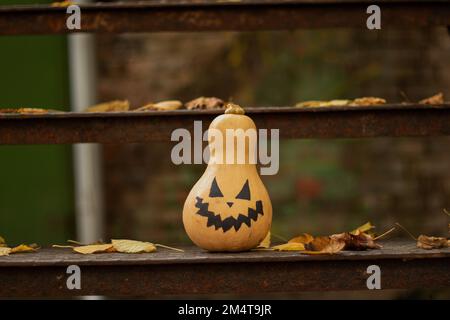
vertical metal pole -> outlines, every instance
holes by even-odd
[[[97,144],[75,144],[73,148],[74,176],[75,184],[76,222],[77,237],[80,242],[89,243],[102,239],[104,235],[104,215],[101,167],[101,146]],[[94,36],[86,34],[68,35],[69,67],[70,73],[71,107],[72,111],[81,111],[96,102],[96,72]],[[81,13],[81,26],[83,22],[83,13]],[[78,1],[81,3],[90,1]]]

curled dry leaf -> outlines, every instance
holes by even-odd
[[[374,97],[360,97],[362,98],[357,98],[353,100],[350,104],[352,106],[371,105],[381,105],[386,103],[386,100],[382,98]]]
[[[218,98],[214,97],[202,97],[204,96],[197,98],[186,103],[185,107],[190,110],[199,109],[211,109],[224,108],[225,104],[226,103],[222,100]]]
[[[310,243],[306,245],[306,250],[302,253],[311,255],[324,254],[335,254],[343,250],[345,246],[345,242],[338,239],[334,239],[330,237],[317,237]]]
[[[37,250],[37,249],[32,247],[29,245],[22,244],[20,245],[15,247],[11,249],[11,254],[18,253],[25,253],[36,252]]]
[[[305,246],[303,245],[305,244],[292,242],[293,243],[287,243],[279,245],[272,247],[273,250],[280,251],[303,251],[305,250]]]
[[[92,106],[88,107],[85,112],[105,112],[124,111],[128,111],[130,106],[128,100],[113,100],[115,101],[111,101],[102,103]]]
[[[0,256],[6,256],[10,254],[11,252],[11,248],[5,247],[0,247]]]
[[[429,105],[438,104],[443,104],[444,102],[444,97],[442,92],[441,92],[437,94],[419,101],[419,104],[425,104]]]
[[[264,238],[258,246],[257,248],[263,248],[267,249],[270,248],[271,242],[271,232],[269,231],[265,238]]]
[[[183,105],[181,101],[175,100],[166,100],[168,101],[163,101],[156,103],[150,103],[139,108],[134,111],[147,111],[151,110],[162,111],[167,111],[181,109]]]
[[[322,236],[324,237],[315,237],[314,240],[309,243],[305,245],[306,250],[318,253],[329,254],[337,253],[343,249],[346,243],[339,239],[335,239],[327,236]]]
[[[147,253],[156,251],[156,248],[154,244],[147,242],[138,241],[134,240],[112,240],[112,244],[114,248],[117,252],[126,253]]]
[[[85,254],[103,253],[114,252],[114,249],[113,244],[101,244],[99,245],[88,245],[84,246],[74,247],[73,250],[78,253]]]
[[[357,251],[371,249],[380,249],[382,246],[378,244],[374,241],[374,238],[370,235],[363,232],[358,234],[346,233],[336,234],[331,236],[331,238],[341,241],[345,244],[344,250],[352,250]]]
[[[295,237],[288,241],[288,243],[298,243],[307,244],[313,241],[314,239],[315,238],[311,235],[306,233],[303,233],[302,235]]]
[[[422,235],[420,235],[417,240],[417,247],[420,248],[428,250],[433,249],[444,248],[448,247],[448,240],[445,238],[441,237],[437,237]]]

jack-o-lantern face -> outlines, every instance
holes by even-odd
[[[199,209],[196,213],[201,216],[207,218],[205,223],[207,227],[213,227],[217,230],[221,229],[224,233],[233,228],[238,232],[243,224],[247,225],[250,228],[252,221],[257,221],[259,216],[263,216],[263,202],[260,200],[252,201],[250,187],[248,179],[245,181],[240,192],[236,195],[224,195],[221,190],[217,182],[216,178],[214,178],[211,184],[209,195],[209,199],[206,200],[197,196],[196,199],[195,207]]]

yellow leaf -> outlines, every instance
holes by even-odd
[[[261,242],[258,246],[257,248],[266,248],[266,249],[270,247],[271,243],[271,232],[269,231],[266,236]]]
[[[147,253],[156,251],[156,248],[154,244],[147,242],[138,241],[134,240],[112,240],[112,243],[114,247],[118,252],[127,253]]]
[[[0,236],[0,247],[6,247],[6,242],[4,238]]]
[[[124,111],[128,111],[130,106],[129,101],[125,100],[121,101],[122,100],[116,100],[114,101],[106,102],[91,106],[86,109],[86,112],[111,112]]]
[[[289,243],[298,243],[307,244],[313,241],[314,239],[315,238],[311,235],[306,233],[304,233],[301,235],[296,237],[289,240]]]
[[[11,254],[16,253],[24,253],[35,252],[36,250],[36,249],[28,245],[22,244],[20,245],[15,247],[11,249]]]
[[[90,245],[75,247],[73,249],[74,251],[82,254],[86,254],[103,253],[110,252],[111,249],[113,249],[113,245],[111,244],[102,244],[100,245]]]
[[[369,222],[368,222],[363,225],[350,232],[350,234],[356,235],[360,235],[358,234],[366,232],[376,227]]]
[[[5,247],[0,247],[0,256],[6,256],[10,254],[11,250],[11,248]]]
[[[301,251],[305,250],[305,246],[301,243],[291,242],[292,243],[288,243],[280,245],[278,245],[271,248],[278,251]]]

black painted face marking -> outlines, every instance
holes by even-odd
[[[223,195],[217,183],[216,178],[214,178],[214,179],[211,186],[209,197],[223,197]]]
[[[247,179],[242,189],[236,197],[236,199],[239,199],[250,200],[251,198],[249,184],[248,180]]]
[[[199,209],[196,213],[199,215],[207,218],[207,227],[215,226],[215,230],[222,229],[224,233],[233,228],[237,231],[241,228],[242,224],[246,224],[250,228],[252,220],[256,222],[259,216],[264,215],[263,206],[261,199],[255,202],[256,209],[249,207],[246,214],[240,213],[237,218],[230,216],[222,220],[221,216],[209,210],[209,203],[204,201],[204,199],[200,197],[196,197],[196,202],[195,207]],[[250,192],[249,183],[247,179],[242,189],[236,197],[236,199],[241,199],[250,201]],[[219,188],[215,177],[211,186],[209,197],[223,197],[223,195]],[[229,208],[233,207],[233,202],[226,202]]]

